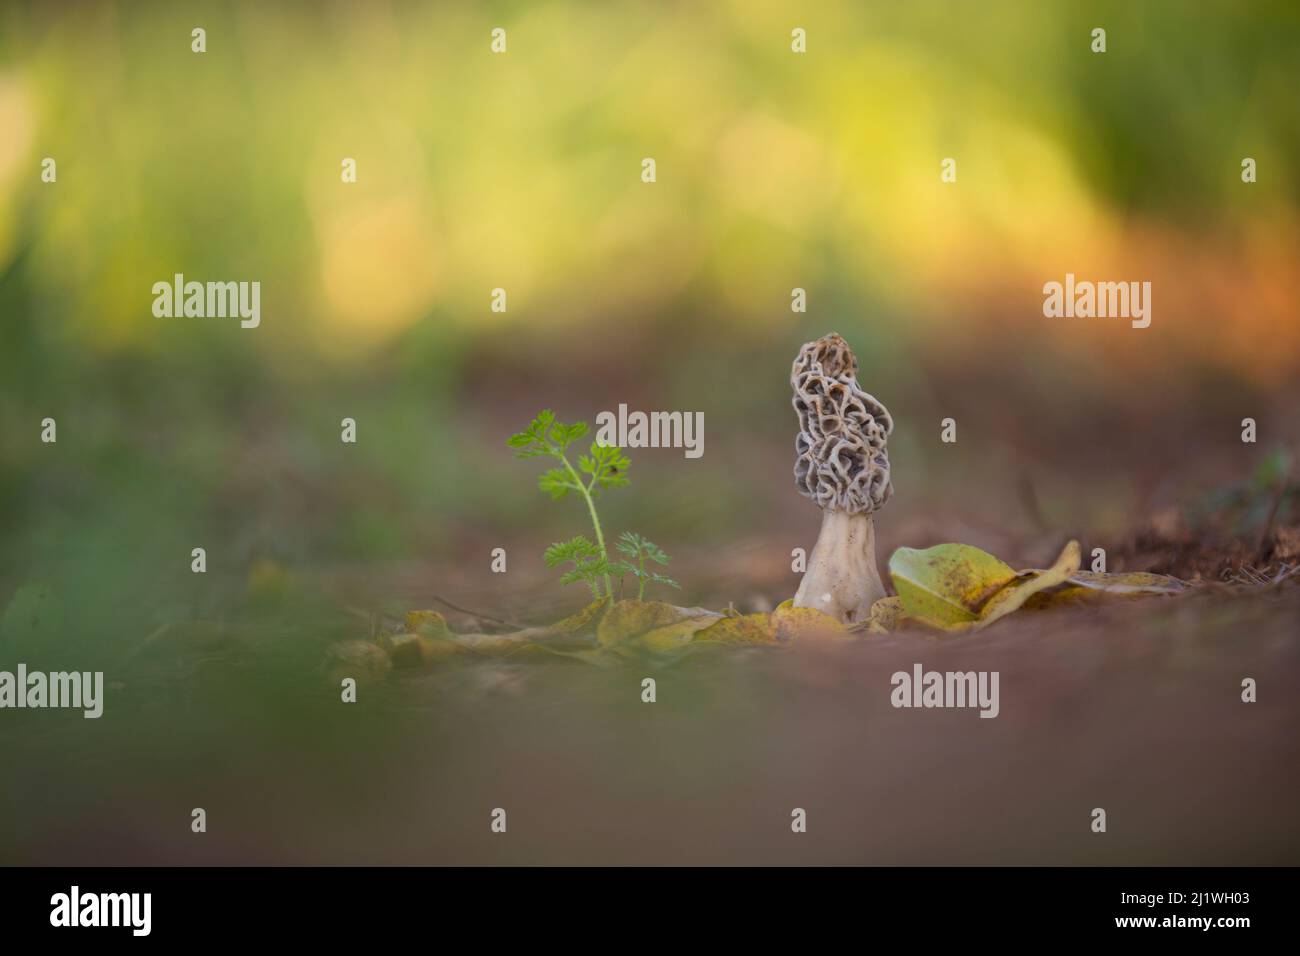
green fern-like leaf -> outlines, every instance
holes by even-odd
[[[590,448],[590,452],[579,459],[579,470],[593,477],[590,483],[593,488],[605,489],[624,486],[629,483],[626,473],[630,465],[630,460],[625,456],[620,448],[593,443]]]
[[[567,541],[557,542],[548,547],[544,553],[544,560],[548,567],[553,568],[562,563],[569,561],[577,562],[588,561],[599,557],[600,552],[595,543],[583,536],[577,536]]]
[[[540,490],[547,493],[555,500],[563,499],[571,491],[579,489],[570,481],[567,471],[561,468],[552,468],[543,473],[539,478],[538,483]]]

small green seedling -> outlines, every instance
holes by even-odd
[[[669,559],[667,554],[652,542],[632,532],[623,532],[617,544],[617,549],[637,562],[635,566],[627,562],[617,562],[621,571],[632,574],[638,578],[638,589],[637,600],[643,600],[645,585],[647,581],[680,589],[680,585],[672,579],[652,571],[647,571],[644,564],[648,559],[660,565],[667,565]]]
[[[559,466],[548,469],[539,478],[539,488],[558,501],[575,491],[584,499],[592,524],[596,541],[580,536],[551,545],[543,555],[547,565],[552,568],[565,564],[574,565],[561,576],[561,584],[584,582],[598,600],[613,596],[613,577],[621,578],[630,573],[639,579],[638,600],[643,597],[646,580],[678,588],[677,582],[645,568],[646,559],[661,565],[667,565],[668,556],[653,543],[631,532],[625,532],[619,539],[618,550],[637,563],[610,560],[594,499],[603,490],[628,485],[626,473],[631,464],[620,448],[592,442],[587,454],[580,455],[576,469],[568,456],[568,448],[588,433],[588,425],[583,422],[568,424],[558,422],[552,410],[544,410],[535,417],[526,430],[510,437],[507,442],[519,458],[549,457],[559,462]]]
[[[580,581],[586,584],[598,600],[603,596],[598,583],[614,571],[608,561],[603,558],[597,545],[583,536],[577,536],[568,541],[554,543],[544,551],[544,559],[549,569],[570,562],[575,566],[560,577],[561,584],[566,585]]]

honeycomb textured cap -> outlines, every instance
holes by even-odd
[[[793,406],[799,418],[794,474],[798,490],[825,510],[842,511],[852,514],[875,512],[889,499],[892,489],[886,443],[894,425],[886,407],[860,387],[857,380],[858,361],[845,340],[835,332],[802,346],[792,368]]]

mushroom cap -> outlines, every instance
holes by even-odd
[[[794,472],[797,489],[825,510],[853,513],[873,513],[887,501],[892,492],[886,442],[894,424],[886,408],[857,383],[858,361],[845,340],[835,332],[802,346],[792,368],[793,406],[799,419]]]

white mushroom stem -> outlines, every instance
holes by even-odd
[[[793,601],[793,606],[817,609],[847,624],[866,620],[874,603],[885,595],[876,562],[873,517],[870,512],[851,514],[845,511],[825,510],[819,536],[809,560],[805,575]]]

